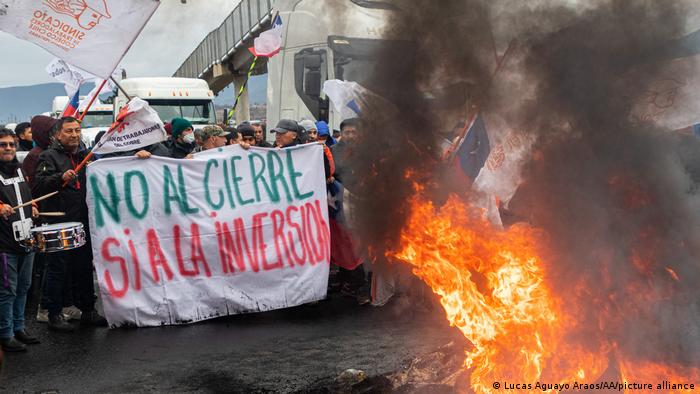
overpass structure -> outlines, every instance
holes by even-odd
[[[198,78],[206,80],[214,93],[218,93],[233,82],[236,93],[245,82],[248,71],[253,60],[253,56],[247,49],[252,46],[254,38],[271,26],[273,14],[272,7],[273,0],[242,0],[239,4],[228,16],[218,28],[210,32],[176,71],[173,77]],[[249,118],[249,103],[247,89],[242,96],[237,108],[236,115],[237,124]],[[259,58],[253,71],[254,75],[266,73],[267,68],[267,58]]]

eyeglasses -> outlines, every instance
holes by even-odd
[[[15,148],[16,146],[17,145],[13,142],[0,142],[0,148],[4,148],[3,149],[10,147],[8,148]]]

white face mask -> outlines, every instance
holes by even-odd
[[[195,142],[195,138],[194,133],[190,133],[183,136],[183,141],[188,144],[192,144]]]

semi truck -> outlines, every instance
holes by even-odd
[[[215,125],[217,122],[213,100],[214,96],[206,81],[193,78],[181,78],[160,77],[156,78],[131,78],[125,79],[120,82],[121,87],[132,97],[138,97],[148,102],[151,107],[158,113],[162,121],[169,122],[174,118],[180,117],[188,120],[198,128],[207,125]],[[120,89],[115,99],[113,111],[115,118],[123,106],[128,102],[128,99]]]

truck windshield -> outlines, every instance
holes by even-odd
[[[174,118],[180,117],[188,120],[194,124],[215,124],[216,120],[214,107],[212,100],[178,100],[156,99],[151,99],[147,100],[150,105],[159,115],[163,122],[169,122]]]
[[[108,127],[112,124],[113,120],[113,113],[110,111],[90,111],[84,118],[81,125],[82,128],[89,128]]]

